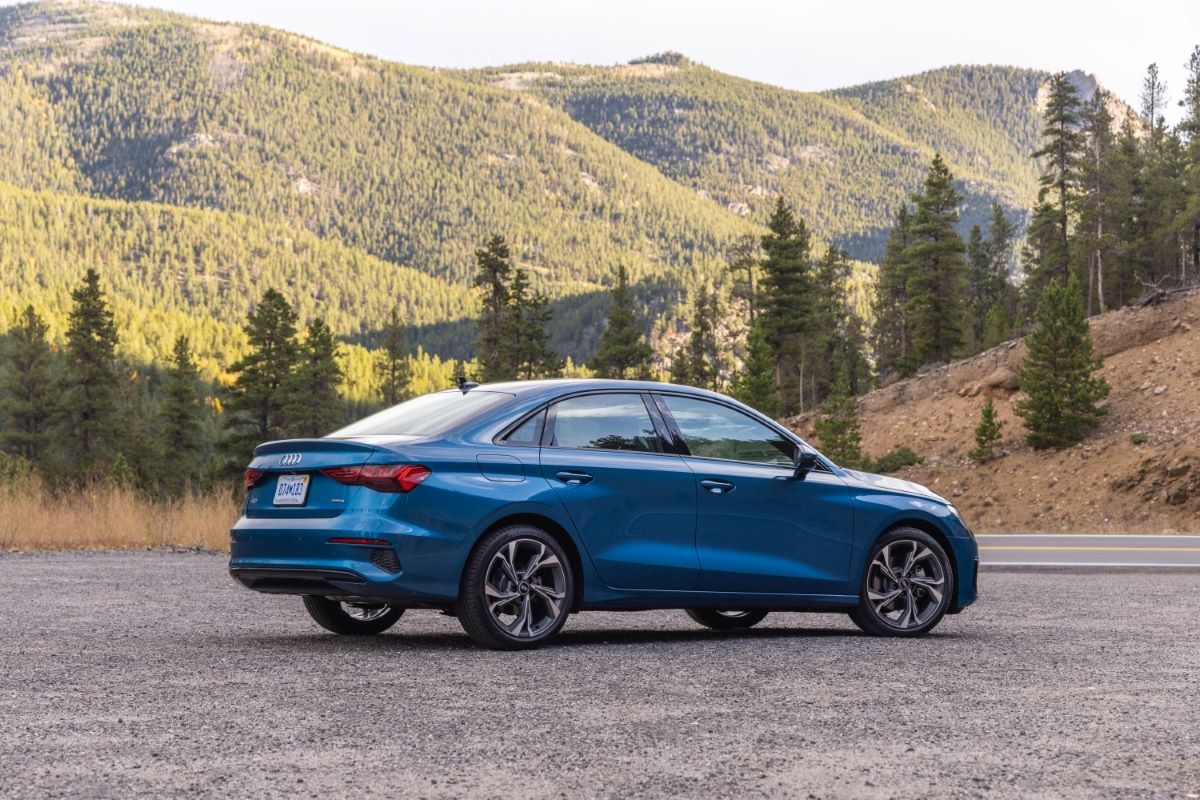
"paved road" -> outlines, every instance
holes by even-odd
[[[978,536],[981,566],[1024,566],[1079,567],[1117,566],[1168,569],[1189,568],[1200,569],[1200,536],[1144,535],[1002,534]]]
[[[862,637],[843,616],[772,614],[760,628],[734,635],[701,630],[680,612],[578,614],[557,644],[532,653],[500,654],[474,647],[452,618],[411,611],[391,633],[363,641],[326,635],[307,619],[296,599],[256,595],[230,583],[221,556],[138,552],[0,555],[0,798],[82,797],[743,797],[892,798],[925,797],[1186,798],[1200,796],[1200,575],[1185,571],[1096,573],[986,572],[981,578],[982,601],[922,640],[898,641]]]

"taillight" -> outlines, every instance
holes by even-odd
[[[244,488],[247,492],[257,484],[264,474],[262,471],[251,469],[247,469],[244,473]]]
[[[431,473],[429,468],[419,465],[364,465],[355,467],[341,467],[325,469],[321,472],[340,483],[351,485],[360,485],[377,491],[407,493],[428,478]]]

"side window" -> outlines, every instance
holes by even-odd
[[[504,439],[504,443],[515,445],[536,446],[540,444],[543,423],[545,416],[544,410],[535,414],[507,435]]]
[[[674,418],[691,454],[696,456],[791,467],[795,457],[795,445],[771,428],[736,410],[704,400],[667,395],[663,395],[663,400]]]
[[[651,418],[640,395],[634,394],[604,394],[582,396],[563,400],[556,405],[551,446],[569,448],[580,448],[648,452],[661,452],[661,446]]]

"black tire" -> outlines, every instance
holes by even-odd
[[[378,609],[386,609],[380,614],[367,619],[359,619],[349,613],[341,602],[320,596],[303,596],[304,605],[310,616],[322,627],[332,632],[343,635],[362,636],[379,634],[393,626],[405,612],[404,607],[365,605],[361,607],[378,614]]]
[[[701,608],[697,609],[686,609],[687,615],[696,622],[710,629],[724,631],[747,629],[762,621],[767,615],[767,611],[747,610],[733,610]]]
[[[955,578],[953,569],[945,550],[933,537],[921,530],[909,527],[898,527],[888,532],[877,541],[867,560],[860,583],[859,605],[849,613],[856,625],[869,635],[907,638],[925,635],[941,621],[949,607],[955,592]],[[914,558],[907,574],[891,569],[889,563],[902,571],[910,553]]]
[[[468,558],[461,584],[457,615],[464,630],[479,644],[497,650],[521,650],[540,646],[556,635],[570,614],[574,595],[574,577],[571,563],[564,549],[555,538],[542,529],[529,525],[511,525],[494,531],[482,538]],[[505,571],[505,562],[514,567],[513,572]]]

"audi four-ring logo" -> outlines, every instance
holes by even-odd
[[[302,453],[289,453],[284,455],[280,458],[279,465],[284,467],[298,465],[302,459]]]

